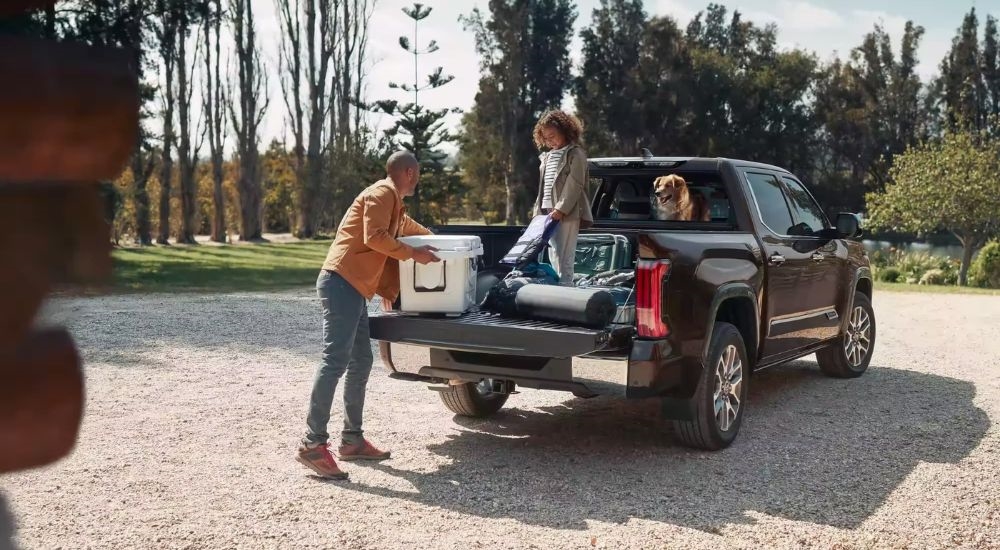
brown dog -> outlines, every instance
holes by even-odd
[[[684,178],[675,174],[658,177],[654,182],[650,199],[655,219],[666,221],[710,221],[710,213],[704,197],[699,193],[691,192]]]

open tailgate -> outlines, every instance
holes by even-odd
[[[497,314],[474,312],[451,318],[389,312],[370,315],[369,323],[371,339],[380,341],[460,351],[539,357],[574,357],[614,348],[621,342],[627,341],[634,329],[625,325],[615,325],[602,329],[594,329],[564,325],[550,322],[504,318]]]

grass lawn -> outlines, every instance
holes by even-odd
[[[968,287],[933,285],[922,285],[902,283],[891,283],[877,282],[875,285],[875,291],[902,292],[924,293],[945,294],[956,294],[989,295],[1000,296],[1000,290],[996,289],[988,289]]]
[[[310,241],[294,243],[247,245],[156,246],[141,248],[126,248],[113,251],[114,271],[113,292],[165,292],[180,291],[213,292],[279,290],[313,285],[330,246],[330,241]]]
[[[142,248],[124,248],[113,251],[115,271],[111,292],[230,292],[281,290],[293,288],[309,288],[314,283],[331,241],[309,241],[305,242],[244,245],[153,246]],[[1000,290],[903,284],[876,283],[876,291],[957,294],[1000,295]]]

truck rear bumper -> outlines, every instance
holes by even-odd
[[[622,397],[646,397],[657,395],[671,383],[670,369],[665,369],[662,359],[667,356],[662,347],[666,342],[637,342],[631,353],[613,354],[597,354],[568,358],[547,358],[471,353],[379,341],[380,354],[384,365],[390,372],[404,375],[417,375],[426,381],[441,383],[452,381],[477,382],[483,379],[495,379],[510,380],[523,387],[550,390],[567,391],[583,397],[602,395]]]

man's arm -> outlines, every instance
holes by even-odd
[[[396,199],[391,190],[378,188],[364,197],[363,232],[364,242],[366,246],[389,257],[399,260],[408,260],[413,258],[414,252],[413,248],[397,240],[389,231],[389,227]]]
[[[400,223],[400,234],[403,236],[426,235],[430,235],[434,233],[414,220],[408,215],[404,214]]]

